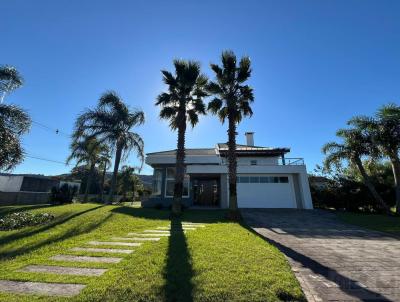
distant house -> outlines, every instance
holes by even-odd
[[[302,158],[287,158],[286,154],[290,152],[290,148],[277,148],[254,146],[254,140],[253,133],[246,133],[247,145],[237,144],[236,151],[238,157],[237,178],[237,188],[238,204],[240,208],[288,208],[313,209],[306,168]],[[184,190],[183,203],[188,206],[227,208],[229,199],[227,154],[228,148],[226,143],[219,143],[214,148],[186,149],[186,173],[184,183]],[[148,153],[145,162],[154,168],[152,196],[141,204],[145,207],[150,207],[158,205],[170,206],[173,198],[175,171],[176,150]]]
[[[0,173],[0,205],[9,204],[27,204],[48,203],[49,198],[52,187],[60,187],[65,184],[72,186],[76,186],[79,191],[80,186],[80,182],[61,181],[54,178],[41,175],[25,174],[12,174]]]

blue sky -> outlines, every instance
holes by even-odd
[[[1,2],[0,64],[15,65],[25,78],[25,85],[6,99],[6,103],[15,103],[27,109],[34,120],[69,134],[76,116],[86,108],[95,106],[100,94],[109,89],[116,90],[130,106],[145,110],[147,120],[145,125],[136,130],[144,137],[147,152],[176,148],[176,134],[169,130],[167,122],[158,120],[158,109],[154,105],[155,97],[165,89],[161,80],[160,69],[172,70],[173,58],[194,59],[200,61],[204,72],[210,76],[209,62],[218,62],[222,49],[233,49],[238,56],[250,55],[253,66],[253,73],[250,83],[255,91],[254,116],[239,125],[239,142],[244,142],[244,131],[254,131],[256,145],[291,147],[290,157],[304,157],[309,171],[322,161],[321,146],[334,138],[335,130],[344,126],[347,119],[357,114],[372,114],[381,104],[400,101],[400,1],[280,1],[223,1],[128,1],[15,0]],[[30,133],[24,137],[23,143],[27,154],[63,162],[68,154],[69,139],[61,133],[57,135],[47,129],[34,124]],[[221,125],[214,116],[201,117],[199,126],[187,132],[187,147],[209,147],[226,140],[226,125]],[[72,167],[28,158],[13,171],[19,173],[37,173],[49,175],[67,172]],[[127,164],[138,165],[135,157],[131,156]],[[143,173],[152,173],[147,166]]]

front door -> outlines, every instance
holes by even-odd
[[[194,200],[194,204],[200,206],[218,206],[219,202],[219,188],[217,179],[195,179],[193,182]]]

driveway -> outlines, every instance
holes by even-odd
[[[293,210],[286,210],[244,209],[242,213],[247,224],[268,241],[274,244],[285,254],[309,301],[400,301],[400,240],[387,234],[375,231],[368,230],[341,222],[334,213],[318,210],[309,211]]]

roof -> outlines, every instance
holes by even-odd
[[[205,156],[210,155],[216,155],[215,148],[195,148],[193,149],[185,149],[185,154],[191,156],[201,155]],[[170,150],[157,152],[147,153],[147,155],[175,155],[176,153],[176,149],[172,150]]]
[[[247,155],[251,156],[255,155],[262,156],[270,156],[281,155],[290,152],[290,148],[277,148],[256,146],[252,146],[237,144],[236,147],[236,151],[238,155]],[[191,149],[185,149],[186,156],[209,156],[216,155],[216,148],[195,148]],[[175,156],[176,152],[176,149],[170,150],[157,152],[147,153],[147,155]],[[225,143],[218,143],[217,146],[219,154],[223,156],[227,153],[228,149],[228,145]]]

